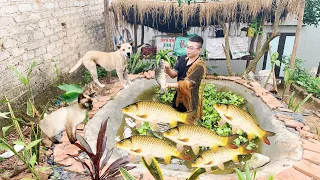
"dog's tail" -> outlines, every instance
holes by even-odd
[[[72,73],[73,72],[81,66],[82,62],[82,57],[76,64],[76,65],[69,70],[69,73]]]

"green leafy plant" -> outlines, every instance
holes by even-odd
[[[84,91],[83,90],[79,85],[71,84],[62,84],[64,85],[59,85],[58,88],[66,92],[60,96],[58,97],[63,101],[68,102],[72,102],[78,98],[79,94],[80,94]]]
[[[261,26],[261,21],[257,19],[253,19],[250,25],[250,27],[254,29],[254,33],[257,35],[265,33],[264,32],[260,30],[265,26]]]
[[[304,103],[305,104],[312,95],[313,94],[310,94],[304,98],[301,102],[296,105],[295,106],[296,102],[296,98],[294,96],[295,92],[291,92],[293,93],[291,94],[289,99],[288,108],[292,110],[293,112],[297,112],[301,107],[301,105],[302,107]]]
[[[38,175],[37,175],[35,170],[34,167],[37,163],[37,154],[33,153],[31,150],[31,149],[39,144],[42,140],[43,139],[38,139],[30,142],[30,143],[27,144],[25,140],[17,140],[13,141],[13,144],[17,145],[21,145],[24,146],[24,149],[21,154],[15,150],[13,146],[9,144],[7,140],[5,139],[6,137],[6,133],[11,127],[12,126],[2,127],[2,132],[3,138],[0,138],[0,150],[5,150],[13,152],[27,167],[31,172],[33,174],[34,178],[39,179]],[[10,109],[10,111],[13,115],[12,109]]]
[[[171,50],[159,50],[161,51],[157,52],[155,56],[156,60],[156,64],[159,64],[160,60],[162,59],[168,62],[171,68],[172,67],[175,65],[175,64],[177,60],[177,57],[169,54],[173,51]]]
[[[243,175],[243,174],[239,169],[235,168],[236,173],[238,177],[238,180],[255,180],[257,179],[256,174],[257,176],[257,169],[254,169],[253,172],[250,172],[250,170],[248,164],[246,164],[245,167],[245,175]],[[270,176],[266,179],[269,180],[273,180],[273,176]]]
[[[141,72],[146,71],[150,66],[150,65],[146,60],[139,58],[141,57],[140,52],[141,50],[139,49],[137,53],[131,55],[129,60],[128,63],[128,68],[129,74],[137,74]]]
[[[86,69],[85,70],[83,76],[84,81],[86,84],[92,81],[91,73]],[[107,76],[107,72],[104,68],[100,67],[97,67],[97,70],[98,78],[102,78]],[[111,72],[111,76],[116,76],[116,71],[114,70],[112,71]]]
[[[305,3],[305,7],[304,14],[303,23],[310,25],[310,26],[313,25],[316,27],[320,26],[319,25],[320,19],[320,0],[306,0]]]
[[[158,162],[157,161],[154,157],[152,157],[152,161],[150,165],[149,166],[147,162],[146,164],[146,160],[142,157],[141,156],[141,161],[143,164],[148,170],[151,175],[157,180],[164,180],[163,174]],[[197,168],[187,179],[188,180],[197,180],[201,174],[202,174],[206,172],[205,169],[201,168]],[[126,180],[137,180],[131,174],[124,169],[120,169],[122,177]]]
[[[101,180],[113,178],[121,174],[120,168],[127,170],[132,170],[136,166],[126,166],[129,162],[128,158],[129,157],[125,156],[117,160],[110,164],[108,168],[104,171],[102,171],[106,166],[113,152],[113,148],[109,150],[106,150],[107,135],[106,133],[108,119],[103,121],[100,128],[98,135],[96,146],[96,153],[93,152],[89,145],[86,141],[81,135],[77,134],[76,137],[79,142],[74,144],[89,156],[90,164],[86,163],[84,160],[69,154],[68,155],[74,158],[74,159],[82,164],[85,170],[90,176],[92,180]],[[105,155],[103,159],[101,158]]]
[[[31,74],[33,70],[36,66],[37,65],[37,61],[33,61],[29,67],[27,72],[25,76],[20,72],[13,66],[10,65],[9,68],[13,70],[15,74],[27,89],[27,90],[29,94],[29,98],[27,101],[27,114],[32,117],[34,117],[37,112],[37,111],[34,105],[34,97],[32,89],[30,84],[30,80]],[[40,139],[41,134],[41,130],[38,124],[32,124],[31,127],[31,131],[30,135],[31,141],[35,141],[39,139]],[[15,127],[19,134],[20,138],[20,140],[25,141],[20,127],[15,119],[14,115],[15,114],[11,113],[11,117],[13,121]],[[38,163],[39,159],[40,149],[40,145],[37,145],[32,148],[32,152],[37,155],[36,156],[36,160]],[[10,111],[12,110],[10,104],[8,104]]]
[[[171,88],[167,88],[169,89],[165,92],[160,92],[160,88],[158,87],[154,87],[154,88],[156,95],[157,100],[162,103],[168,104],[172,104],[172,102],[174,98],[174,96],[176,92],[174,89]]]
[[[320,98],[320,77],[312,77],[306,70],[302,68],[302,64],[305,62],[301,59],[296,59],[294,68],[292,71],[290,68],[290,57],[285,56],[283,59],[284,69],[285,77],[284,75],[285,80],[288,79],[292,80],[290,82],[290,83],[294,83],[300,86],[306,90],[307,92],[312,94],[316,97]]]
[[[136,128],[136,129],[140,135],[147,135],[148,130],[152,129],[151,128],[150,124],[148,122],[144,122],[140,128]]]

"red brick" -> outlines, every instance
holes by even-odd
[[[66,154],[75,155],[79,155],[79,151],[80,149],[74,145],[73,145],[69,143],[61,143],[63,144],[59,144],[55,146],[54,151],[54,160],[55,162],[59,162],[68,158],[69,156]]]
[[[305,131],[299,128],[300,129],[296,129],[299,131],[301,137],[306,138],[312,138],[317,139],[318,137],[318,136],[314,134],[307,131]]]
[[[254,87],[253,90],[257,93],[268,93],[269,91],[261,87]]]
[[[136,79],[141,78],[141,76],[136,74],[129,74],[128,77],[128,79],[132,80],[132,81]]]
[[[147,79],[151,79],[152,78],[148,72],[144,72],[144,74]]]
[[[82,164],[79,162],[70,157],[71,158],[65,161],[65,165],[60,164],[60,165],[64,166],[68,166],[63,169],[66,171],[76,173],[83,173],[84,171]]]
[[[294,165],[294,168],[299,171],[317,180],[320,180],[320,166],[317,165],[306,160],[302,160],[300,161]]]
[[[311,130],[309,126],[305,126],[301,129],[305,131],[310,131]]]
[[[102,96],[96,99],[100,102],[105,102],[110,100],[111,98],[111,96]]]
[[[277,180],[296,180],[294,179],[299,180],[312,180],[312,178],[300,172],[293,168],[288,168],[290,169],[287,169],[281,172],[274,176],[274,179]]]
[[[95,108],[99,108],[98,109],[103,106],[105,106],[103,105],[107,102],[105,101],[103,102],[102,100],[101,102],[93,103],[93,107]]]
[[[153,77],[154,79],[155,73],[155,72],[150,70],[149,72],[148,70],[148,72],[152,79]]]
[[[257,82],[250,82],[250,84],[249,82],[250,86],[255,87],[261,87],[261,85]]]
[[[294,120],[294,117],[291,116],[278,113],[277,112],[276,117],[279,118],[290,120]]]
[[[285,124],[287,127],[295,128],[296,129],[300,127],[301,128],[305,126],[301,123],[294,120],[289,120],[291,121],[286,121]]]
[[[236,80],[235,81],[235,82],[241,84],[249,82],[243,79],[238,79]]]
[[[278,108],[280,111],[285,112],[289,112],[293,113],[293,111],[289,109],[285,108]]]
[[[303,159],[307,160],[315,164],[320,165],[320,154],[318,153],[307,150],[304,150]]]
[[[206,78],[207,79],[216,79],[216,77],[212,75],[208,75],[207,73]]]
[[[320,144],[313,143],[309,142],[304,142],[303,145],[304,149],[307,150],[315,152],[320,153]]]
[[[77,130],[84,130],[85,126],[85,124],[84,123],[80,123],[77,127]]]
[[[241,77],[233,76],[232,77],[231,75],[230,80],[234,81],[242,79]]]

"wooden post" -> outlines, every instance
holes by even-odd
[[[138,28],[136,20],[136,15],[134,18],[134,53],[138,52],[137,51],[137,32]]]
[[[300,11],[299,11],[297,27],[296,32],[294,43],[294,44],[291,56],[290,63],[290,69],[292,69],[293,71],[294,67],[296,58],[296,54],[300,38],[300,35],[302,27],[304,14],[305,4],[305,0],[300,0],[301,5],[300,6]],[[288,103],[290,91],[290,85],[288,85],[288,86],[285,90],[284,101]]]
[[[109,22],[110,24],[109,8],[109,0],[104,0],[104,11],[105,25],[106,41],[106,52],[110,52],[112,51],[111,46],[111,39],[110,35],[111,31],[110,32],[110,27]],[[111,82],[111,72],[109,71],[107,71],[107,82]]]
[[[141,28],[142,26],[141,33],[141,45],[145,44],[144,43],[144,26],[142,22]]]

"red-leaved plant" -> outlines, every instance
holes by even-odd
[[[102,156],[106,149],[107,135],[106,137],[107,122],[109,118],[108,119],[103,121],[100,128],[97,140],[96,147],[96,154],[93,153],[92,150],[89,145],[83,137],[78,134],[76,136],[77,140],[81,143],[80,144],[76,142],[74,145],[78,147],[88,155],[90,159],[90,165],[88,164],[78,157],[75,157],[69,154],[68,155],[74,158],[74,159],[82,164],[85,170],[90,176],[92,180],[104,180],[112,178],[117,176],[120,175],[120,169],[121,167],[127,170],[130,170],[136,167],[134,166],[126,166],[129,162],[129,160],[128,156],[125,156],[116,160],[103,172],[102,171],[107,164],[113,152],[113,148],[109,150],[107,150],[106,155],[102,161],[101,160]]]

